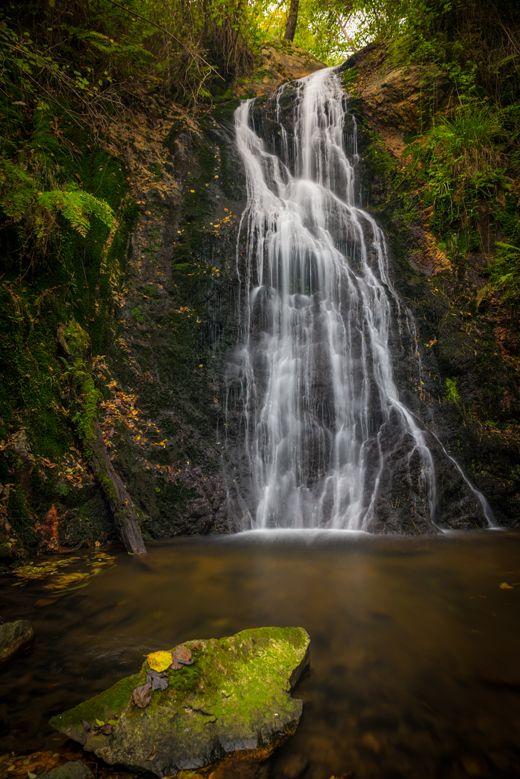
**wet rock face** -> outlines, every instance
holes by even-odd
[[[412,136],[424,130],[419,118],[449,110],[450,93],[446,81],[433,65],[396,68],[382,45],[370,45],[349,59],[343,67],[346,89],[354,95],[350,103],[358,118],[360,149],[365,166],[364,179],[367,185],[362,197],[385,231],[389,245],[394,282],[403,300],[413,313],[417,327],[418,349],[422,370],[419,392],[428,426],[463,467],[468,477],[487,497],[499,526],[518,527],[520,498],[517,468],[519,445],[517,396],[518,376],[518,344],[512,319],[507,320],[507,307],[475,307],[479,291],[487,281],[486,268],[488,257],[478,254],[468,257],[463,266],[451,261],[429,226],[427,213],[419,214],[410,222],[410,214],[395,187],[395,179],[400,175],[403,153]],[[478,528],[474,503],[456,485],[450,477],[453,469],[444,456],[436,459],[440,526],[444,516],[452,529]],[[410,362],[402,361],[399,367],[399,386],[413,388],[410,378],[413,374]],[[394,483],[391,497],[399,502],[399,485]],[[388,512],[388,502],[379,508],[382,520]],[[500,339],[505,334],[509,335],[508,348],[504,348]],[[406,511],[406,524],[410,525],[410,514]],[[438,447],[435,441],[429,439],[429,446]],[[456,394],[448,392],[450,386],[456,389]]]
[[[34,637],[34,632],[30,622],[26,620],[15,620],[17,621],[0,624],[0,664],[6,662],[15,654],[24,647],[30,644]]]
[[[234,302],[236,230],[243,203],[243,176],[234,146],[233,123],[234,102],[220,107],[217,115],[208,116],[196,131],[174,129],[167,141],[179,190],[163,187],[142,196],[147,201],[132,238],[131,257],[127,272],[127,290],[119,316],[119,334],[108,360],[115,380],[124,391],[120,397],[133,398],[135,413],[133,429],[121,424],[105,426],[110,437],[112,457],[133,498],[146,517],[145,532],[155,538],[230,531],[221,465],[222,411],[224,354],[234,340],[235,310]]]
[[[51,723],[57,730],[74,739],[108,763],[126,766],[131,770],[146,770],[158,776],[177,775],[182,771],[205,769],[223,760],[244,759],[248,762],[266,758],[281,743],[295,732],[302,713],[302,702],[291,697],[290,692],[308,663],[309,636],[303,628],[277,628],[248,629],[228,638],[188,642],[172,651],[173,662],[160,675],[168,684],[156,684],[157,672],[152,669],[160,666],[168,652],[155,653],[147,659],[138,673],[123,679],[101,694],[52,719]],[[142,689],[149,686],[148,694],[143,697]]]

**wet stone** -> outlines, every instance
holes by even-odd
[[[26,620],[16,620],[16,621],[0,624],[0,664],[7,661],[21,649],[29,644],[35,635],[31,623]]]
[[[42,776],[42,779],[94,779],[94,775],[90,769],[86,765],[79,761],[71,761],[58,766]]]
[[[122,679],[104,692],[53,718],[51,725],[111,765],[117,764],[132,770],[148,771],[160,777],[208,769],[223,760],[264,760],[296,730],[302,713],[302,701],[292,698],[290,692],[308,663],[309,636],[302,627],[266,627],[246,630],[226,638],[184,642],[181,655],[191,662],[179,668],[176,660],[165,673],[168,687],[153,689],[148,680],[150,668],[146,659],[138,673]],[[146,696],[136,695],[135,690],[147,687]],[[171,650],[173,661],[177,656],[178,647]]]

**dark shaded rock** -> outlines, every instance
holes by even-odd
[[[290,697],[290,691],[308,663],[309,636],[303,628],[265,627],[243,631],[227,638],[185,642],[193,655],[193,663],[180,669],[168,671],[168,689],[153,692],[150,704],[141,710],[132,702],[132,691],[145,683],[149,668],[147,660],[138,673],[122,679],[103,693],[52,719],[51,723],[57,730],[74,739],[108,763],[124,765],[133,770],[147,770],[158,776],[174,775],[183,770],[207,768],[227,757],[236,755],[242,760],[265,759],[282,742],[295,732],[301,716],[303,703]],[[93,724],[109,722],[113,729],[106,736]]]
[[[11,658],[16,652],[31,642],[34,636],[34,632],[30,622],[26,620],[15,620],[17,621],[0,624],[0,664],[5,662]]]
[[[42,779],[93,779],[94,775],[90,769],[86,765],[79,761],[70,761],[59,766],[47,773],[43,775]]]

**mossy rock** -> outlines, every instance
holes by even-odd
[[[34,632],[31,623],[27,620],[20,619],[13,622],[8,622],[0,625],[0,665],[8,660],[21,649],[29,644],[34,639]]]
[[[281,743],[296,731],[302,712],[302,701],[291,698],[290,692],[308,663],[309,635],[300,627],[264,627],[245,630],[231,637],[185,642],[192,653],[193,663],[178,670],[167,670],[168,686],[166,690],[153,692],[149,706],[138,708],[132,701],[132,690],[146,683],[149,666],[146,659],[138,673],[122,679],[102,693],[51,719],[51,725],[108,763],[122,765],[132,770],[147,770],[160,777],[197,769],[205,769],[230,756],[264,759]]]

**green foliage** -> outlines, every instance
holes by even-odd
[[[59,213],[68,225],[84,238],[90,229],[92,216],[97,219],[111,231],[115,225],[115,216],[111,207],[103,200],[70,184],[68,188],[45,191],[38,191],[38,182],[25,169],[5,158],[0,158],[0,209],[4,216],[16,223],[23,223],[26,237],[33,237],[40,241],[49,237],[48,233],[55,229],[54,216]]]
[[[456,380],[453,378],[445,378],[445,394],[446,400],[454,405],[460,405],[461,399]]]
[[[36,183],[33,177],[25,170],[20,166],[5,158],[0,158],[0,208],[6,217],[15,221],[19,221],[23,219],[34,202],[37,189]]]
[[[517,303],[520,301],[520,248],[500,241],[496,245],[496,249],[495,256],[489,268],[490,280],[491,286],[493,291],[498,294],[502,301],[507,301]]]
[[[110,230],[115,226],[115,217],[112,208],[104,201],[87,192],[77,189],[55,190],[38,193],[37,204],[50,214],[57,213],[61,214],[69,225],[82,237],[86,236],[90,228],[90,217],[95,217]]]
[[[465,244],[468,250],[478,249],[480,244],[479,225],[484,208],[492,209],[500,192],[508,186],[501,144],[504,140],[504,132],[499,111],[484,104],[470,103],[459,106],[452,115],[440,117],[430,129],[410,146],[411,160],[409,173],[423,183],[423,202],[432,212],[432,225],[438,234],[447,237],[455,232]]]

